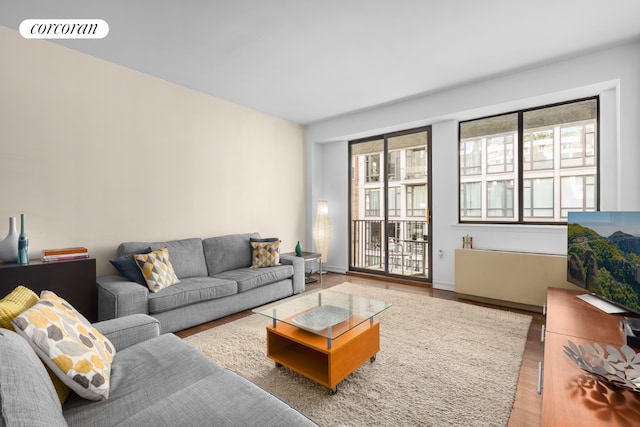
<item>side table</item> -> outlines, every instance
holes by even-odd
[[[322,288],[322,276],[323,272],[322,267],[322,256],[320,253],[316,253],[303,251],[300,257],[304,259],[305,264],[308,262],[317,260],[319,265],[319,273],[320,288]],[[312,283],[317,281],[317,279],[311,278],[311,270],[309,274],[305,279],[305,283]],[[295,252],[290,252],[281,255],[293,256],[297,256]]]

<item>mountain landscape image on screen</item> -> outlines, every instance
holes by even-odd
[[[640,312],[640,235],[634,235],[621,230],[615,231],[608,235],[603,235],[582,223],[570,223],[568,225],[568,251],[567,258],[568,262],[567,279],[571,282],[577,284],[594,293],[636,312]]]

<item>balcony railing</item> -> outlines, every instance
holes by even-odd
[[[427,277],[428,233],[428,227],[425,221],[417,221],[401,220],[391,221],[385,226],[384,220],[353,220],[351,234],[352,238],[351,245],[351,267],[361,269],[368,269],[410,276]],[[388,257],[389,268],[385,268],[385,261]]]

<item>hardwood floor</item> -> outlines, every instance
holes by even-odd
[[[347,281],[377,287],[425,295],[493,308],[528,314],[533,317],[528,335],[519,376],[515,399],[509,421],[509,427],[527,427],[541,426],[541,413],[542,397],[537,394],[538,362],[542,360],[543,354],[543,346],[540,339],[541,335],[541,328],[544,322],[544,318],[542,314],[463,300],[459,300],[455,292],[439,290],[427,285],[414,286],[410,284],[381,280],[373,276],[362,276],[328,273],[323,276],[323,288],[329,288]],[[246,311],[178,332],[175,334],[183,338],[194,334],[244,317],[252,314],[251,309]],[[319,282],[307,284],[306,291],[314,290],[319,288]]]

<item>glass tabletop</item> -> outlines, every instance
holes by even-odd
[[[390,303],[359,296],[328,290],[318,290],[301,295],[280,303],[275,303],[252,311],[253,312],[273,319],[273,327],[277,329],[277,323],[282,322],[310,332],[329,339],[334,339],[365,322],[373,322],[374,317],[391,307]]]

